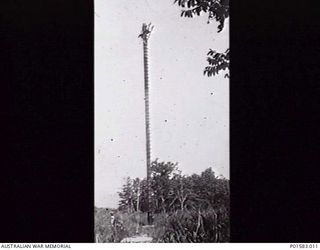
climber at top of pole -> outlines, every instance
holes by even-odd
[[[154,26],[149,23],[148,25],[144,23],[143,22],[141,34],[137,37],[141,37],[145,43],[149,38],[152,30],[153,30]]]

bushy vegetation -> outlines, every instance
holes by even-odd
[[[195,174],[189,176],[183,175],[178,168],[176,163],[166,162],[161,162],[157,161],[152,162],[151,171],[151,201],[150,208],[154,217],[155,228],[153,238],[159,242],[229,242],[229,181],[221,176],[216,176],[212,169],[208,168],[199,175]],[[119,210],[128,214],[132,213],[147,212],[147,188],[146,179],[131,179],[128,177],[119,195],[120,199],[119,206]]]
[[[102,243],[108,242],[112,242],[117,241],[114,236],[112,229],[111,222],[111,213],[110,215],[111,210],[103,208],[96,208],[95,206],[95,234],[97,238],[98,236],[98,242],[104,242]],[[116,230],[119,231],[121,230]]]
[[[168,216],[161,219],[163,220],[156,220],[156,228],[155,232],[153,236],[158,242],[177,243],[190,243],[213,242],[229,242],[229,218],[221,218],[221,216],[225,216],[228,214],[223,212],[222,213],[211,210],[198,211],[194,210],[187,210],[183,211],[176,211]]]
[[[150,189],[151,193],[151,202],[150,206],[153,216],[154,226],[151,231],[146,232],[152,237],[154,242],[179,242],[183,243],[188,242],[229,242],[230,238],[229,223],[229,181],[221,176],[216,176],[211,168],[204,170],[201,174],[183,175],[176,163],[166,162],[161,162],[157,161],[152,162],[151,171]],[[147,222],[147,186],[146,179],[132,179],[128,177],[125,182],[119,195],[119,209],[113,210],[102,208],[95,208],[95,232],[99,238],[99,242],[120,242],[122,239],[145,233]],[[112,227],[111,222],[111,214],[112,212],[116,222]]]
[[[129,213],[103,208],[95,208],[95,234],[98,239],[98,242],[102,243],[115,242],[119,242],[125,238],[134,236],[138,233],[142,226],[147,225],[147,217],[146,213],[137,212]],[[114,214],[116,223],[112,228],[111,222],[111,212]]]

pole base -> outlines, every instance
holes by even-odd
[[[153,224],[153,220],[152,213],[151,212],[147,212],[147,219],[148,225],[152,225]]]

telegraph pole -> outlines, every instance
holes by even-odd
[[[141,37],[143,41],[143,45],[144,67],[144,81],[145,99],[144,97],[145,103],[145,113],[146,135],[146,150],[147,184],[147,211],[148,224],[151,225],[152,223],[151,200],[151,188],[150,184],[151,170],[151,159],[150,136],[150,126],[149,103],[149,74],[148,69],[149,71],[148,64],[148,40],[150,36],[153,26],[151,26],[151,23],[147,25],[148,24],[143,23],[142,27],[142,31],[139,37]]]

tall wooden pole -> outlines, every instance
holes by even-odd
[[[144,81],[145,99],[144,97],[145,103],[145,108],[146,140],[146,156],[147,178],[147,211],[148,225],[152,224],[151,200],[151,188],[150,184],[151,172],[151,158],[150,135],[150,125],[149,102],[149,81],[148,48],[148,39],[153,28],[150,23],[149,25],[143,24],[142,27],[142,33],[138,36],[142,38],[143,42],[144,69]]]
[[[148,40],[145,40],[143,44],[144,62],[144,78],[145,102],[145,114],[146,134],[146,153],[147,175],[148,201],[148,224],[151,224],[151,197],[150,176],[151,158],[150,137],[150,124],[149,103],[149,90],[148,61]]]

